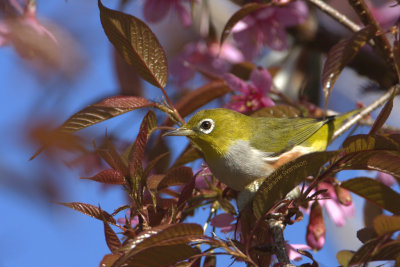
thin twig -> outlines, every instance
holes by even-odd
[[[350,30],[354,32],[358,32],[361,28],[360,26],[355,23],[343,14],[328,4],[321,0],[307,0],[311,3],[316,6],[322,11],[337,21]]]
[[[400,84],[396,84],[398,85],[393,86],[383,95],[371,104],[363,109],[356,115],[350,119],[344,124],[336,131],[334,133],[332,137],[332,141],[342,134],[350,128],[356,123],[360,121],[366,115],[370,113],[382,105],[390,98],[393,93],[397,94],[396,95],[400,93]]]

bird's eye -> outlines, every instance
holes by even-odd
[[[204,119],[206,120],[202,120],[199,124],[199,127],[200,129],[203,133],[208,134],[213,130],[214,126],[214,121],[210,119]]]
[[[203,121],[201,124],[201,128],[205,130],[209,130],[210,129],[212,125],[210,121]]]

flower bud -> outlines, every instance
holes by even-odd
[[[349,191],[348,190],[343,188],[339,186],[335,186],[335,192],[338,200],[342,205],[346,206],[350,206],[352,203],[352,197]]]
[[[325,242],[325,236],[326,230],[321,206],[319,205],[318,201],[315,201],[312,206],[309,218],[309,223],[307,227],[306,239],[307,245],[316,250],[320,250],[323,246]]]

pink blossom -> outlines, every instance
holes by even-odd
[[[370,7],[371,12],[380,25],[384,30],[388,29],[395,24],[398,20],[400,16],[400,5],[396,5],[396,1],[391,1],[393,2],[388,2],[379,7],[371,6]]]
[[[308,245],[314,249],[316,250],[320,250],[323,246],[325,242],[325,236],[326,230],[321,206],[319,205],[318,201],[315,201],[312,206],[309,218],[309,223],[307,227],[306,240]]]
[[[188,9],[183,2],[186,2],[188,6],[191,0],[146,0],[143,9],[144,16],[147,21],[152,22],[158,22],[165,18],[168,13],[170,9],[173,9],[178,15],[181,22],[185,27],[190,26],[192,22],[190,13]]]
[[[233,30],[233,36],[239,48],[244,54],[246,58],[250,60],[256,57],[260,52],[263,46],[266,45],[275,50],[281,51],[288,48],[287,39],[286,28],[300,24],[304,22],[308,15],[308,10],[306,4],[301,1],[297,1],[281,6],[268,7],[259,11],[252,13],[244,18],[242,22],[238,23]]]
[[[196,177],[195,184],[195,188],[199,189],[208,189],[210,184],[212,183],[212,174],[208,167],[203,167],[203,168],[200,172]]]
[[[239,94],[232,96],[230,101],[227,105],[227,107],[242,113],[244,113],[257,110],[263,107],[267,107],[274,106],[274,102],[272,100],[267,94],[270,90],[272,86],[272,78],[269,72],[265,69],[257,69],[252,70],[248,83],[242,80],[236,76],[232,74],[225,74],[224,77],[228,84],[230,88],[235,91],[241,94]]]
[[[131,219],[130,224],[133,227],[139,223],[139,221],[138,216],[135,216]],[[124,225],[126,224],[126,219],[124,218],[118,218],[117,221],[119,224]],[[130,217],[130,213],[128,210],[127,215],[127,217]]]
[[[53,55],[58,48],[58,43],[54,35],[38,22],[36,15],[36,6],[34,1],[28,1],[24,9],[22,8],[16,0],[9,3],[15,8],[15,11],[22,11],[22,14],[9,17],[0,21],[0,46],[12,45],[21,57],[30,59],[36,57],[41,57],[47,61],[52,61],[57,60]]]
[[[391,187],[392,186],[396,183],[396,179],[391,175],[386,173],[380,172],[378,172],[376,179],[387,186]]]
[[[201,41],[188,43],[184,48],[182,53],[173,60],[170,67],[171,73],[174,77],[177,83],[181,85],[195,76],[196,69],[214,74],[215,75],[221,75],[227,72],[230,68],[231,64],[243,61],[243,57],[240,51],[235,48],[229,42],[225,42],[221,48],[218,43],[213,43],[207,44]]]
[[[289,259],[293,261],[298,261],[302,260],[302,255],[296,251],[298,250],[296,249],[305,250],[309,250],[312,248],[307,245],[303,244],[290,244],[286,243],[285,245]]]
[[[227,213],[217,214],[214,218],[212,218],[210,222],[212,226],[219,228],[222,228],[219,230],[223,233],[227,233],[230,232],[235,231],[236,227],[239,232],[240,226],[238,225],[237,227],[236,223],[231,223],[235,221],[235,217],[231,214]]]
[[[319,185],[319,189],[327,189],[327,192],[320,195],[321,198],[328,198],[326,199],[319,200],[320,205],[325,208],[333,222],[338,226],[344,226],[346,222],[346,218],[353,217],[355,212],[354,204],[351,201],[350,205],[343,205],[339,200],[337,196],[334,187],[330,184],[326,183],[322,183]]]

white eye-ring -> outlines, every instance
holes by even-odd
[[[200,131],[206,134],[208,134],[212,132],[214,128],[215,124],[215,122],[211,119],[205,119],[201,121],[200,120],[199,125],[198,123]]]

